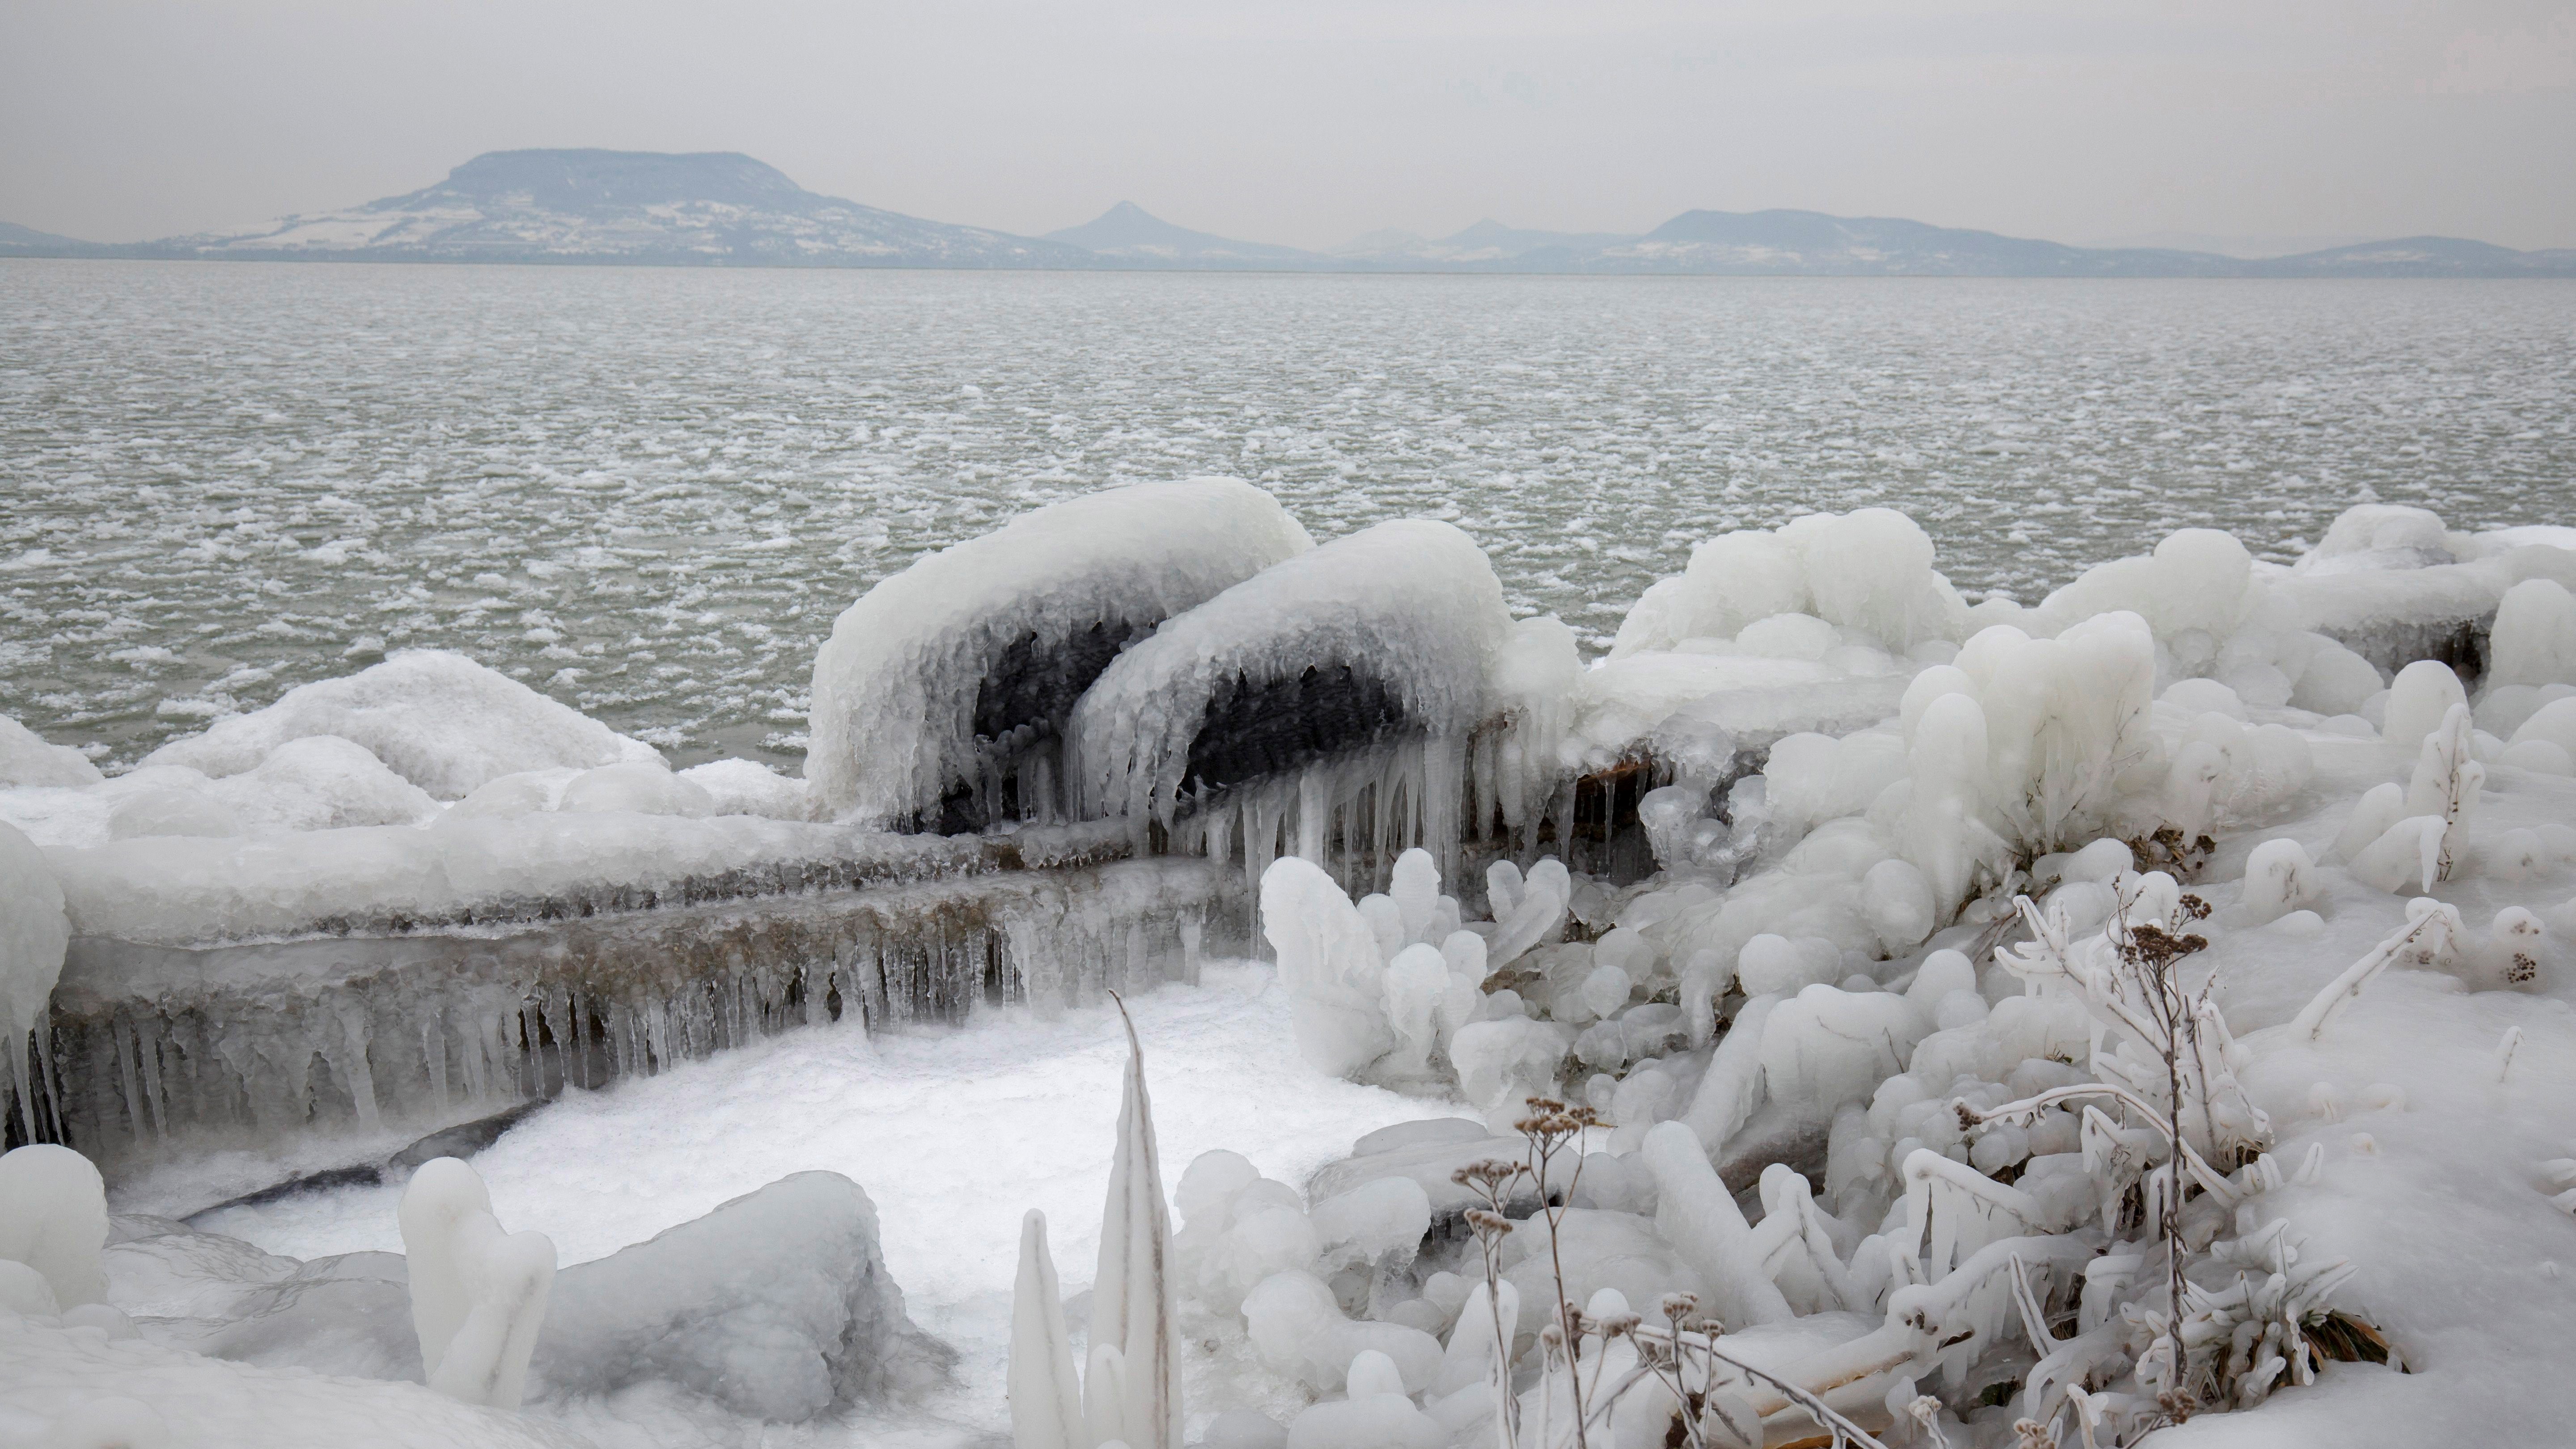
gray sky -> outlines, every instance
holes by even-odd
[[[1163,0],[903,4],[455,3],[411,6],[214,0],[188,5],[0,2],[0,219],[99,240],[133,240],[332,208],[424,186],[476,152],[530,146],[746,151],[810,188],[931,218],[1035,233],[1083,221],[1124,197],[1178,223],[1245,238],[1324,247],[1383,225],[1442,235],[1488,214],[1529,228],[1643,230],[1686,208],[1804,207],[2085,241],[2180,233],[2240,239],[2454,234],[2525,247],[2576,246],[2576,4],[2539,0],[1991,0],[1776,0],[1772,3],[1270,3]]]

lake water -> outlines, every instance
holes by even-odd
[[[811,659],[836,614],[880,576],[1036,504],[1115,482],[1222,472],[1261,482],[1322,537],[1409,513],[1453,519],[1487,546],[1516,610],[1557,612],[1601,645],[1638,591],[1712,532],[1878,503],[1922,522],[1961,589],[2034,598],[2086,564],[2139,550],[2176,526],[2216,525],[2285,560],[2354,500],[2424,504],[2462,528],[2567,520],[2576,492],[2576,282],[2120,282],[1007,274],[0,261],[0,712],[117,765],[212,718],[408,646],[459,649],[691,762],[726,753],[798,761]]]

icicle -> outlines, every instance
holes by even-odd
[[[1132,1449],[1181,1449],[1182,1420],[1173,1286],[1168,1271],[1172,1248],[1140,1045],[1122,1001],[1117,1002],[1131,1047],[1104,1219],[1090,1330],[1094,1345],[1119,1345],[1123,1387],[1125,1439]]]
[[[353,997],[345,996],[335,1004],[336,1015],[344,1037],[345,1058],[339,1069],[350,1096],[360,1129],[373,1134],[382,1128],[367,1051],[369,1036],[364,1004]]]
[[[1057,1276],[1050,1257],[1043,1214],[1033,1209],[1025,1215],[1019,1271],[1014,1294],[1013,1326],[1006,1390],[1015,1449],[1091,1449],[1083,1408],[1082,1386],[1076,1378],[1067,1327],[1061,1305]]]

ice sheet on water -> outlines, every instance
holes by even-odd
[[[1135,484],[1050,505],[928,557],[882,582],[841,615],[815,660],[807,773],[823,806],[843,817],[883,827],[938,822],[942,797],[961,786],[976,787],[1019,750],[1053,741],[1076,699],[1120,650],[1164,621],[1312,545],[1306,531],[1267,493],[1238,479],[1202,478],[1184,482]]]

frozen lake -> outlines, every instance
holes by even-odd
[[[407,645],[463,650],[689,762],[730,753],[797,761],[812,657],[835,614],[879,576],[1033,505],[1110,482],[1228,472],[1271,488],[1320,538],[1404,513],[1452,518],[1487,547],[1517,610],[1558,612],[1600,644],[1640,589],[1713,531],[1880,503],[1917,517],[1963,590],[2039,591],[2187,524],[2217,525],[2284,559],[2354,500],[2426,504],[2461,529],[2546,520],[2576,486],[2576,283],[1938,281],[989,274],[0,261],[0,709],[50,737],[129,762],[160,741]]]

